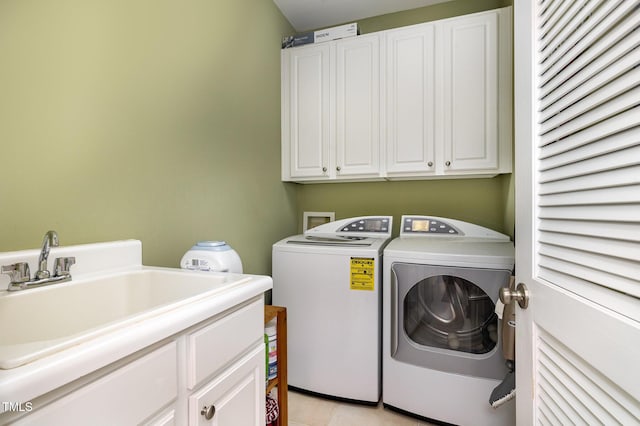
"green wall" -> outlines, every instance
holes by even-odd
[[[47,229],[58,231],[62,245],[133,238],[143,240],[143,262],[150,265],[177,266],[182,254],[198,239],[226,239],[241,255],[247,273],[270,273],[272,242],[296,231],[296,185],[280,183],[280,35],[293,31],[271,0],[2,0],[0,8],[0,252],[39,247]]]
[[[431,6],[379,16],[361,20],[357,20],[362,34],[431,21],[442,19],[504,7],[512,5],[512,0],[454,0],[436,4]]]
[[[335,211],[336,219],[362,215],[382,214],[394,216],[394,235],[398,233],[401,214],[422,214],[449,217],[478,224],[512,236],[514,232],[514,204],[512,175],[508,174],[489,179],[464,179],[442,180],[404,181],[363,183],[339,183],[299,185],[298,190],[298,231],[302,229],[302,216],[304,211]],[[492,9],[509,6],[513,4],[511,0],[457,0],[426,7],[357,21],[362,34],[378,31]]]
[[[37,248],[46,230],[57,229],[63,245],[133,238],[143,240],[144,264],[176,267],[181,256],[197,239],[226,239],[240,254],[248,273],[270,273],[272,243],[299,230],[303,211],[335,211],[337,218],[369,214],[393,214],[398,222],[401,213],[430,214],[464,219],[511,234],[513,221],[513,189],[510,175],[489,179],[299,185],[280,182],[280,39],[294,31],[271,0],[153,0],[2,0],[0,8],[0,251]],[[363,33],[505,6],[510,0],[459,0],[423,8],[358,21]]]
[[[443,217],[449,217],[482,225],[500,231],[507,232],[503,229],[505,220],[503,207],[507,201],[503,184],[507,179],[506,175],[489,179],[413,181],[399,181],[360,183],[341,183],[305,185],[300,191],[298,201],[305,211],[335,211],[336,219],[364,215],[394,215],[394,235],[398,234],[401,214],[424,214]]]

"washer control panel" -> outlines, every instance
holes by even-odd
[[[353,217],[323,224],[305,231],[305,235],[319,237],[360,237],[387,238],[391,236],[392,228],[392,216],[365,216],[363,217]]]
[[[386,217],[366,217],[353,221],[342,226],[341,227],[338,232],[365,232],[388,233],[390,229],[390,219]]]
[[[460,235],[461,233],[457,228],[439,218],[428,217],[424,216],[402,216],[401,234],[402,236],[411,235],[437,234],[454,235]]]

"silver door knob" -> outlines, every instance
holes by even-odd
[[[427,163],[428,167],[432,167],[433,166],[433,162],[431,161],[430,161]]]
[[[341,167],[339,166],[337,166],[336,169],[336,171],[339,171],[337,172],[341,171]]]
[[[327,170],[326,166],[325,168],[324,166],[322,169],[323,172],[326,172]]]
[[[204,406],[201,411],[201,415],[202,415],[206,418],[204,419],[210,420],[214,417],[215,413],[215,406],[213,405],[209,406]]]
[[[517,302],[522,309],[526,309],[528,307],[529,297],[529,292],[525,284],[519,283],[515,290],[505,287],[500,289],[499,295],[500,301],[506,305],[515,301]]]
[[[450,161],[446,161],[445,165],[448,167],[452,164],[451,163]]]

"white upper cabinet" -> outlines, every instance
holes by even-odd
[[[443,157],[443,170],[445,174],[475,173],[479,171],[501,173],[511,171],[511,43],[511,17],[510,8],[442,21],[441,43],[442,89],[441,114]]]
[[[369,175],[374,177],[379,174],[380,142],[380,37],[375,33],[373,36],[364,36],[347,39],[336,42],[336,176],[340,177]]]
[[[511,11],[509,7],[490,11],[328,42],[282,50],[282,179],[286,181],[307,182],[311,181],[442,178],[457,176],[483,177],[512,172],[512,108]]]
[[[374,178],[379,177],[380,149],[380,35],[364,36],[282,50],[282,92],[283,180],[306,181],[335,179]]]
[[[386,127],[386,136],[387,160],[386,171],[390,177],[396,175],[400,176],[413,175],[421,176],[433,174],[435,170],[435,132],[436,128],[435,87],[435,24],[425,24],[388,32],[386,36],[387,67],[386,84],[387,90]]]
[[[331,142],[331,83],[330,69],[331,44],[319,44],[295,49],[283,50],[282,62],[283,124],[282,132],[283,144],[283,180],[290,180],[286,177],[303,178],[326,178],[329,165],[329,151]],[[284,169],[288,169],[285,176]],[[285,120],[289,125],[284,125]]]

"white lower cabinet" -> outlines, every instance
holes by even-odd
[[[263,425],[265,421],[265,405],[264,401],[265,375],[265,363],[264,344],[259,344],[248,354],[228,369],[195,392],[189,398],[189,425]]]
[[[172,426],[177,424],[176,419],[176,412],[174,407],[171,407],[171,409],[167,411],[164,411],[153,419],[148,422],[149,425],[154,426]]]
[[[187,355],[187,388],[192,392],[188,399],[188,425],[262,425],[265,417],[265,369],[264,322],[264,305],[260,303],[252,303],[218,320],[193,331],[186,337]]]
[[[33,406],[37,410],[15,423],[21,425],[42,425],[59,426],[88,424],[95,425],[129,425],[140,424],[175,401],[178,395],[177,360],[176,342],[173,341],[106,375],[67,394],[50,404],[38,409],[39,402],[34,401]]]
[[[9,423],[20,425],[151,425],[157,426],[214,424],[219,426],[264,425],[265,391],[264,304],[261,296],[200,323],[176,335],[93,373],[86,377],[41,396],[33,401],[33,411],[20,417],[7,419]]]

